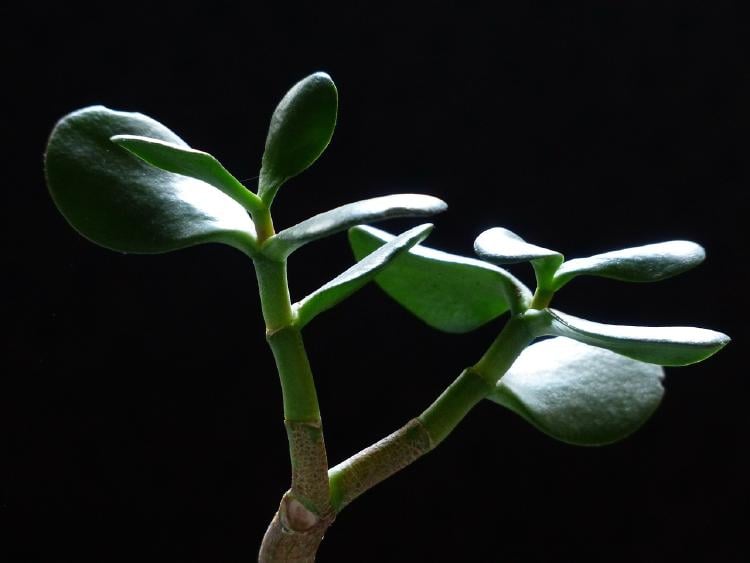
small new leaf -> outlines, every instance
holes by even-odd
[[[603,253],[585,258],[574,259],[564,263],[557,271],[554,277],[554,290],[559,289],[576,276],[585,275],[593,275],[631,282],[648,282],[659,281],[679,274],[698,266],[705,258],[705,250],[699,245],[691,241],[678,240]]]
[[[382,289],[395,300],[427,324],[439,330],[456,333],[469,332],[505,313],[511,306],[517,311],[526,310],[531,297],[528,288],[506,271],[481,261],[451,254],[418,245],[394,260],[388,268],[376,276],[375,280]],[[395,237],[383,231],[370,227],[356,227],[349,231],[350,243],[356,258],[360,260]]]
[[[430,224],[425,224],[406,231],[367,256],[350,268],[299,302],[295,306],[297,313],[297,327],[302,328],[320,313],[331,308],[358,290],[371,280],[397,257],[426,238],[434,227]]]
[[[332,235],[356,225],[403,217],[421,217],[434,215],[447,209],[447,205],[439,199],[431,196],[416,194],[398,194],[379,197],[348,204],[314,216],[280,232],[266,241],[263,247],[263,254],[274,260],[282,260],[302,246],[312,241]]]
[[[272,115],[263,156],[259,184],[259,195],[266,205],[270,205],[279,187],[288,179],[299,174],[311,165],[322,153],[330,142],[336,124],[338,97],[337,90],[329,75],[323,72],[317,72],[305,78],[293,86],[282,99]]]
[[[690,327],[648,327],[602,324],[582,319],[553,310],[546,310],[549,320],[548,334],[568,337],[592,345],[608,349],[628,357],[645,362],[666,366],[681,366],[699,362],[711,356],[727,344],[730,340],[727,335],[712,330]]]
[[[590,446],[609,444],[623,439],[641,426],[657,408],[663,395],[663,369],[659,366],[634,360],[604,349],[593,347],[567,338],[559,337],[536,343],[524,350],[508,372],[502,378],[489,398],[517,413],[542,431],[559,440],[572,444]]]
[[[57,207],[72,226],[85,237],[102,246],[119,251],[139,253],[161,253],[205,242],[223,242],[247,252],[255,246],[255,230],[252,221],[244,208],[212,185],[197,179],[155,168],[112,142],[111,137],[122,134],[156,139],[178,147],[188,148],[184,141],[162,124],[142,114],[116,111],[100,106],[83,108],[64,117],[56,125],[49,139],[45,157],[45,169],[48,188]]]
[[[146,162],[160,169],[201,180],[215,187],[223,192],[251,212],[258,212],[264,205],[258,196],[251,192],[230,173],[224,167],[215,157],[208,153],[158,139],[132,135],[115,135],[110,139],[115,143],[123,147]]]

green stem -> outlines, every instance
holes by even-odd
[[[493,389],[499,380],[503,376],[526,346],[536,337],[536,326],[540,312],[530,308],[526,313],[510,319],[496,339],[472,369]]]
[[[263,313],[266,325],[266,337],[275,359],[282,389],[284,416],[289,442],[292,471],[292,482],[291,495],[313,513],[320,516],[328,511],[328,468],[318,401],[314,380],[300,331],[295,326],[287,280],[286,263],[257,256],[255,263]]]
[[[538,334],[537,326],[541,321],[539,311],[529,311],[511,318],[484,355],[474,366],[463,371],[453,383],[419,416],[397,431],[329,470],[332,507],[338,512],[358,496],[422,456],[446,438],[475,405],[490,393],[521,352]]]
[[[494,387],[487,382],[481,375],[471,368],[466,368],[458,377],[422,414],[418,418],[430,435],[432,448],[444,440],[476,404],[480,402]]]

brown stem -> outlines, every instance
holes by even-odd
[[[264,536],[259,555],[259,563],[313,563],[319,546],[326,531],[336,517],[333,511],[320,515],[316,514],[308,509],[294,497],[290,490],[283,496],[279,509],[270,524]]]
[[[321,421],[298,421],[286,420],[285,424],[289,441],[292,470],[292,487],[283,496],[278,510],[271,522],[264,536],[259,555],[259,563],[294,563],[313,562],[319,545],[327,529],[336,517],[330,505],[329,496],[327,460]]]
[[[324,441],[321,421],[297,421],[285,420],[285,424],[289,443],[292,472],[291,494],[311,511],[317,514],[321,514],[329,511],[329,493],[327,456]]]

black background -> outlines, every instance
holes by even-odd
[[[729,332],[735,342],[704,364],[669,371],[663,406],[641,431],[618,445],[590,450],[559,444],[493,404],[481,404],[439,449],[349,506],[328,533],[318,560],[520,562],[602,561],[747,561],[748,504],[746,335],[749,94],[747,27],[739,2],[560,3],[516,2],[485,8],[464,1],[431,5],[349,2],[345,8],[269,3],[264,7],[151,3],[78,8],[64,3],[1,8],[4,84],[3,197],[4,361],[0,397],[0,560],[11,562],[250,562],[289,479],[280,399],[270,354],[266,349],[251,263],[231,248],[209,245],[160,256],[124,256],[98,248],[74,233],[54,209],[44,187],[41,153],[54,122],[69,111],[94,103],[153,115],[195,147],[214,153],[241,180],[256,176],[270,114],[287,87],[315,70],[327,70],[340,88],[339,122],[333,142],[318,164],[283,188],[276,202],[276,224],[281,227],[348,201],[400,191],[432,193],[450,203],[428,244],[469,255],[474,237],[486,228],[505,225],[528,240],[576,256],[675,238],[695,239],[707,248],[707,264],[685,276],[650,286],[581,278],[556,299],[558,309],[608,323],[697,325]],[[499,328],[498,322],[466,335],[438,334],[411,317],[374,287],[368,287],[306,328],[332,462],[340,461],[416,416],[465,366],[475,362]],[[290,264],[292,293],[299,299],[351,263],[344,236],[299,250]],[[385,227],[394,231],[415,223],[400,220]]]

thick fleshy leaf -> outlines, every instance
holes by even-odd
[[[729,337],[722,333],[706,329],[687,327],[648,327],[602,324],[582,319],[553,310],[546,310],[549,317],[549,334],[568,337],[591,345],[609,349],[618,353],[640,361],[667,366],[680,366],[699,362],[714,354],[729,342]]]
[[[322,153],[330,142],[336,124],[338,99],[337,90],[329,75],[323,72],[317,72],[305,78],[293,86],[282,99],[272,115],[263,156],[259,187],[259,195],[268,205],[272,201],[279,187],[288,179],[300,173],[311,165]]]
[[[255,233],[252,221],[244,208],[219,190],[203,181],[155,168],[109,140],[112,136],[120,134],[136,135],[158,139],[179,146],[187,146],[181,139],[160,123],[142,114],[114,111],[101,106],[94,106],[71,113],[57,123],[49,140],[45,157],[47,183],[55,204],[72,226],[84,236],[105,247],[124,252],[147,253],[165,252],[205,242],[221,242],[246,250],[254,245]]]
[[[403,217],[421,217],[434,215],[447,209],[447,205],[440,199],[430,196],[418,194],[396,194],[361,201],[341,206],[332,210],[316,215],[281,232],[267,240],[263,247],[263,253],[270,258],[280,260],[289,256],[292,252],[311,241],[326,237],[356,225]]]
[[[201,180],[215,187],[223,192],[251,212],[259,210],[263,205],[259,197],[249,190],[224,168],[218,160],[208,153],[158,139],[132,135],[115,135],[110,140],[125,148],[146,162],[161,169]]]
[[[297,325],[301,328],[320,313],[331,308],[358,290],[371,280],[397,257],[427,237],[433,228],[432,224],[425,224],[406,231],[368,255],[353,266],[296,304],[297,316]]]
[[[475,252],[484,260],[499,265],[523,262],[530,262],[534,268],[539,286],[545,289],[551,288],[553,275],[563,261],[563,256],[558,252],[525,242],[521,237],[509,230],[498,227],[485,231],[478,236],[474,244]]]
[[[524,350],[511,368],[498,383],[495,391],[488,398],[512,410],[552,437],[576,445],[603,445],[621,440],[639,428],[657,408],[663,395],[663,369],[659,366],[634,360],[608,350],[597,348],[567,338],[560,337],[537,342]]]
[[[562,255],[558,252],[525,242],[520,236],[507,229],[496,227],[483,232],[476,239],[474,245],[475,252],[483,259],[495,264],[511,264],[547,258],[554,258],[562,262]]]
[[[418,245],[397,258],[375,278],[377,284],[396,301],[429,325],[442,331],[459,333],[471,331],[501,315],[509,309],[509,300],[513,300],[516,310],[526,309],[531,296],[529,290],[519,281],[503,270],[481,261],[447,253]],[[395,237],[385,232],[371,227],[355,227],[349,231],[349,239],[356,258],[360,260]]]
[[[659,281],[682,273],[700,264],[705,258],[705,250],[699,245],[691,241],[678,240],[603,253],[585,258],[574,259],[564,263],[557,271],[554,278],[555,289],[559,289],[575,277],[581,275],[593,275],[631,282],[648,282]]]

